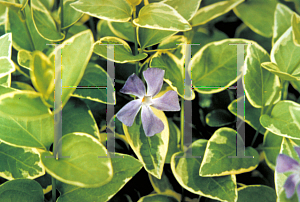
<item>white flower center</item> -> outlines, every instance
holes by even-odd
[[[147,96],[147,95],[143,97],[142,102],[143,105],[147,105],[148,106],[152,104],[152,96]]]

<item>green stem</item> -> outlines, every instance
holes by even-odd
[[[181,132],[181,150],[184,151],[184,98],[181,97],[181,118],[180,116],[181,120],[180,119],[181,126],[180,128]]]
[[[283,81],[282,86],[282,95],[281,100],[286,100],[287,99],[288,91],[289,82],[287,81]]]
[[[116,83],[125,84],[125,81],[116,79],[115,80]]]
[[[136,17],[136,8],[134,5],[133,10],[133,17],[132,24],[134,28],[134,36],[135,42],[134,40],[135,49],[134,54],[137,55],[138,55],[138,49],[137,34],[136,27],[133,23],[133,21]],[[139,61],[137,61],[135,65],[136,67],[136,74],[138,74],[139,66]]]
[[[56,200],[56,182],[55,178],[52,177],[52,202],[55,202]]]

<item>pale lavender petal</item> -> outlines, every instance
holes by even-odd
[[[141,79],[137,76],[135,74],[131,74],[133,75],[129,76],[125,84],[121,90],[119,91],[122,93],[126,94],[130,94],[140,97],[138,98],[143,98],[145,94],[145,86]]]
[[[120,109],[116,115],[117,118],[123,123],[127,126],[131,127],[133,123],[136,116],[140,109],[142,104],[140,100],[133,100],[128,103],[122,108]]]
[[[163,80],[165,71],[161,69],[157,68],[148,68],[147,70],[143,72],[144,77],[147,83],[147,95],[150,96],[154,97],[155,95],[159,93],[161,89],[163,84]]]
[[[294,177],[295,179],[295,175],[293,174],[291,174],[287,179],[285,182],[284,187],[286,193],[286,197],[289,198],[291,198],[293,195],[295,191],[296,183]]]
[[[300,158],[300,147],[295,146],[294,148],[297,153],[299,158]]]
[[[180,109],[177,92],[175,91],[167,91],[165,94],[158,98],[152,100],[153,104],[151,106],[155,107],[157,109],[164,111],[179,111]]]
[[[297,167],[299,167],[299,163],[297,161],[290,157],[284,154],[279,154],[277,158],[277,162],[276,167],[277,172],[285,172],[290,171],[296,168]]]
[[[298,184],[297,191],[298,198],[298,202],[300,202],[300,184]]]
[[[141,116],[142,120],[143,128],[146,135],[146,136],[150,136],[149,137],[161,132],[164,128],[164,124],[163,123],[153,112],[149,106],[142,106]]]

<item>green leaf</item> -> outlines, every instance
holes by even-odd
[[[44,202],[44,197],[43,190],[39,183],[33,180],[27,179],[18,179],[16,180],[8,181],[1,185],[0,188],[0,201],[13,201],[32,202],[32,201],[39,202]]]
[[[54,65],[47,56],[43,53],[39,51],[37,52],[33,52],[31,61],[30,66],[31,72],[30,70],[30,75],[32,83],[37,91],[38,91],[43,94],[43,96],[46,100],[50,99],[53,104],[54,100],[54,91],[55,83],[53,82],[55,78],[55,69]]]
[[[111,21],[126,22],[130,20],[133,11],[132,8],[129,3],[125,0],[80,0],[75,2],[70,5],[72,7],[76,10],[97,18]]]
[[[175,153],[179,152],[180,150],[179,145],[178,147],[180,140],[180,131],[179,129],[173,121],[170,120],[172,119],[168,119],[169,128],[170,132],[169,142],[167,155],[166,158],[165,163],[170,163],[172,155]]]
[[[245,60],[244,75],[244,83],[245,93],[250,102],[253,107],[260,108],[264,106],[277,103],[281,98],[281,91],[276,90],[280,87],[280,82],[279,77],[273,74],[265,69],[261,67],[261,63],[270,61],[269,55],[261,46],[254,42],[253,41],[252,45],[248,46],[247,53]]]
[[[63,20],[62,29],[65,29],[73,25],[74,24],[82,17],[83,13],[76,10],[72,7],[71,8],[70,4],[77,1],[75,0],[64,0],[63,3]],[[59,9],[58,14],[61,15],[61,9]]]
[[[61,156],[69,156],[69,158],[61,158],[57,160],[54,158],[46,158],[46,156],[53,156],[52,152],[42,152],[41,156],[42,162],[45,167],[46,171],[53,177],[65,183],[87,188],[90,187],[96,187],[101,186],[107,183],[111,180],[113,175],[113,171],[111,162],[110,158],[99,158],[99,156],[107,156],[107,152],[104,146],[96,139],[90,135],[85,133],[69,133],[71,134],[64,135],[60,141],[62,141],[62,151]]]
[[[184,31],[191,30],[191,26],[186,19],[185,19],[172,7],[166,4],[162,3],[152,3],[143,7],[139,12],[138,18],[134,19],[133,22],[136,25],[140,27],[147,28],[164,30],[175,31]]]
[[[260,117],[260,121],[263,127],[264,127],[277,135],[289,138],[296,139],[300,139],[300,118],[299,113],[300,109],[300,105],[292,101],[285,100],[277,103],[272,110],[271,114],[270,116],[266,114],[265,114]]]
[[[255,32],[263,36],[267,37],[271,37],[273,33],[272,28],[274,25],[274,14],[276,7],[277,4],[277,0],[263,0],[265,1],[257,0],[247,0],[242,3],[233,9],[233,10],[238,17],[248,26]]]
[[[13,47],[17,50],[25,49],[26,50],[30,51],[39,50],[41,51],[45,49],[49,43],[49,41],[45,39],[38,33],[36,29],[32,18],[30,6],[26,5],[25,10],[26,20],[25,18],[25,22],[20,15],[19,15],[14,11],[10,9],[8,9],[8,20],[6,21],[5,28],[6,32],[11,32],[12,34],[12,41]]]
[[[40,154],[36,148],[22,148],[13,146],[0,142],[0,158],[2,162],[0,166],[0,176],[8,180],[11,180],[19,178],[30,179],[34,179],[45,174],[45,171],[40,159]]]
[[[42,3],[37,0],[31,0],[31,10],[34,24],[39,34],[46,39],[52,41],[61,41],[66,36],[57,30],[56,24],[50,13]]]
[[[294,13],[292,18],[292,22],[293,36],[294,43],[299,46],[300,46],[300,16]]]
[[[150,62],[149,67],[158,68],[165,70],[164,79],[164,81],[170,85],[173,90],[177,92],[179,96],[187,100],[192,100],[196,97],[195,96],[194,92],[192,90],[192,95],[188,96],[185,96],[185,88],[189,87],[184,85],[185,72],[184,65],[184,57],[180,60],[173,54],[167,51],[168,52],[158,52],[153,55]],[[185,46],[184,46],[180,49],[185,52]]]
[[[227,44],[252,43],[252,41],[240,39],[226,39],[220,41],[207,44],[196,53],[191,60],[189,67],[192,72],[192,78],[194,89],[200,93],[216,93],[226,89],[234,84],[241,75],[242,71],[242,66],[237,67],[237,45],[229,45]],[[243,47],[246,49],[247,45]]]
[[[215,176],[221,176],[233,174],[238,174],[248,172],[254,170],[258,166],[259,160],[259,155],[256,150],[251,147],[244,148],[244,144],[242,139],[240,135],[234,130],[230,128],[223,127],[215,131],[215,132],[209,140],[207,144],[204,156],[201,165],[200,169],[199,174],[204,177]],[[253,158],[229,158],[229,156],[236,156],[236,150],[245,150],[244,155],[247,156],[253,156]],[[237,148],[238,144],[242,147]],[[240,144],[236,143],[240,140]]]
[[[291,25],[291,20],[293,13],[293,11],[288,7],[283,4],[279,3],[278,3],[276,7],[274,25],[272,42],[273,46],[274,44],[286,31]]]
[[[160,133],[156,134],[151,137],[147,137],[144,132],[141,120],[141,112],[138,113],[132,126],[128,127],[123,124],[123,129],[128,142],[138,158],[142,163],[147,172],[159,179],[161,178],[166,157],[168,148],[169,136],[169,128],[167,118],[163,112],[152,107],[151,108],[152,110],[157,117],[163,122],[164,126],[164,130]]]
[[[97,24],[97,39],[109,36],[117,37],[118,36],[114,34],[110,28],[108,24],[109,22],[110,21],[103,20],[99,20]]]
[[[107,21],[109,27],[112,32],[117,36],[127,41],[133,42],[135,41],[134,37],[134,33],[135,29],[132,25],[132,23],[128,22],[119,22]]]
[[[123,40],[116,37],[104,37],[97,41],[94,45],[94,53],[95,53],[101,56],[106,59],[119,63],[123,63],[139,61],[144,59],[147,57],[147,53],[141,53],[137,55],[133,55],[130,46]],[[107,45],[109,45],[110,44],[120,44],[115,46],[114,47],[114,51],[115,55],[113,61],[112,58],[107,58]],[[105,45],[100,45],[100,44],[104,44]]]
[[[17,61],[18,59],[18,64],[23,67],[27,69],[30,69],[30,63],[32,59],[32,53],[29,51],[23,49],[19,51],[18,50]]]
[[[263,149],[265,157],[266,162],[271,169],[275,170],[276,163],[276,159],[280,151],[280,149],[283,137],[281,137],[267,130],[264,135],[263,145]]]
[[[276,201],[276,197],[277,198],[275,190],[270,187],[263,185],[252,185],[248,186],[245,186],[238,189],[238,201],[236,202],[272,202]]]
[[[177,198],[179,194],[177,194],[174,190],[174,189],[167,176],[163,173],[161,177],[161,179],[157,179],[157,178],[149,174],[149,179],[154,190],[156,192],[160,194],[165,194],[172,195],[179,200],[181,199],[179,198]]]
[[[80,132],[90,134],[96,138],[96,139],[100,139],[99,130],[97,124],[90,109],[89,108],[84,102],[79,99],[75,98],[71,98],[67,103],[63,109],[62,112],[62,123],[63,121],[62,129],[62,133],[63,135],[74,132]]]
[[[11,58],[12,44],[12,33],[8,33],[3,35],[0,37],[0,57],[6,57],[10,59]]]
[[[158,45],[157,50],[152,50],[155,51],[160,51],[173,50],[179,48],[180,48],[181,45],[187,43],[187,41],[186,37],[185,37],[181,35],[174,35],[169,37],[164,40]]]
[[[166,0],[162,2],[164,3],[171,6],[172,7],[183,17],[188,21],[191,20],[196,13],[200,5],[201,0]]]
[[[138,202],[154,202],[152,201],[159,202],[180,202],[177,199],[172,196],[160,194],[150,194],[152,195],[148,195],[143,197],[138,200]]]
[[[7,20],[7,10],[8,10],[6,6],[1,4],[0,5],[0,25],[6,24],[5,23]]]
[[[2,115],[6,115],[14,117],[33,118],[37,118],[50,115],[50,112],[48,108],[43,103],[41,94],[35,92],[25,91],[14,91],[14,92],[3,94],[0,97],[0,111]]]
[[[124,154],[114,153],[118,157],[124,157],[122,158],[111,158],[113,169],[113,177],[111,181],[104,185],[100,187],[94,188],[82,188],[58,182],[58,189],[61,194],[57,201],[58,202],[62,202],[85,201],[91,201],[100,202],[107,201],[113,197],[142,167],[142,164],[138,160],[131,156]]]
[[[32,86],[27,83],[17,81],[13,81],[12,83],[11,81],[11,88],[14,88],[20,90],[35,91],[35,90]]]
[[[243,0],[231,0],[227,1],[223,1],[212,4],[211,5],[200,8],[192,19],[191,22],[192,26],[195,26],[202,25],[224,14],[228,12],[235,7],[245,1]]]
[[[107,82],[107,76],[109,80],[109,84],[113,89],[113,82],[104,69],[100,66],[94,63],[89,63],[81,80],[78,86],[84,87],[82,89],[78,88],[75,90],[72,96],[90,100],[102,103],[109,104],[115,104],[113,103],[108,103],[107,100],[107,88],[106,90]],[[85,89],[86,86],[93,87],[98,87],[100,88]],[[114,97],[114,101],[115,100],[115,96],[113,92],[111,96]]]
[[[8,87],[10,87],[11,83],[11,74],[9,74],[1,78],[0,79],[0,85]]]
[[[54,61],[55,56],[57,52],[61,50],[62,58],[61,62],[62,76],[62,86],[67,87],[62,89],[62,95],[61,97],[62,101],[62,105],[64,106],[72,94],[75,90],[74,86],[78,86],[90,59],[92,54],[93,38],[91,30],[86,30],[75,35],[69,39],[65,40],[62,44],[56,47],[49,57],[51,61]],[[67,88],[72,87],[74,88]]]
[[[217,109],[212,111],[206,115],[206,122],[208,126],[213,127],[219,127],[223,126],[236,122],[235,118],[226,110],[222,109]]]
[[[155,45],[161,42],[171,36],[177,33],[178,32],[173,31],[161,30],[155,29],[151,29],[139,27],[137,27],[137,33],[138,39],[137,39],[141,49],[145,49],[147,47]]]
[[[46,8],[48,10],[52,10],[54,5],[54,1],[56,0],[39,0]]]
[[[292,31],[292,27],[290,27],[276,42],[273,47],[271,51],[271,62],[276,63],[280,71],[283,72],[287,73],[293,76],[297,76],[297,78],[300,74],[300,56],[299,58],[300,52],[300,47],[295,45],[293,41]]]
[[[237,200],[237,196],[236,181],[235,175],[231,175],[218,177],[203,177],[199,176],[199,171],[200,165],[203,159],[207,142],[207,140],[202,139],[195,141],[189,149],[190,150],[192,149],[194,156],[201,156],[202,158],[175,158],[178,157],[183,156],[184,153],[182,152],[175,153],[172,157],[171,162],[171,168],[174,175],[179,184],[184,188],[191,192],[208,198],[215,199],[223,201],[232,202]]]
[[[7,57],[0,57],[0,78],[1,78],[9,74],[10,74],[15,71],[15,67],[12,61],[12,60]]]
[[[290,172],[280,173],[278,173],[275,169],[275,186],[277,197],[277,202],[296,202],[298,201],[297,196],[295,193],[292,197],[293,198],[287,199],[286,194],[284,188],[284,184],[286,180],[290,174]],[[300,142],[298,141],[297,140],[297,144],[292,140],[287,138],[283,138],[281,145],[280,153],[287,155],[299,162],[299,158],[293,147],[299,145]]]
[[[265,63],[261,63],[261,66],[265,69],[284,80],[291,81],[299,81],[300,79],[300,75],[296,74],[298,75],[292,75],[288,73],[281,71],[277,65],[277,64],[270,62],[263,62]]]

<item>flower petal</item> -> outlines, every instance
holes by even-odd
[[[159,110],[166,111],[179,111],[180,109],[177,92],[173,91],[167,91],[165,94],[158,98],[152,100],[153,103],[152,106]]]
[[[146,135],[147,136],[149,137],[161,132],[164,128],[164,124],[163,123],[153,112],[149,106],[144,106],[146,105],[142,106],[141,116],[142,120],[143,128]]]
[[[123,123],[127,126],[131,127],[133,123],[136,116],[140,109],[142,104],[141,101],[142,100],[133,100],[128,103],[122,108],[120,109],[116,115],[117,118]]]
[[[143,72],[144,77],[147,83],[147,95],[150,96],[154,97],[157,93],[158,94],[161,89],[163,84],[163,80],[165,71],[161,69],[157,68],[148,68],[147,70]]]
[[[297,167],[299,167],[299,163],[295,160],[292,158],[284,154],[279,154],[277,158],[276,170],[280,173],[290,171],[296,168]]]
[[[300,158],[300,147],[295,146],[294,148],[297,153],[299,158]]]
[[[294,177],[295,179],[295,174],[291,174],[287,179],[285,182],[284,187],[286,193],[286,197],[289,198],[291,198],[293,195],[295,191],[296,183]]]
[[[131,74],[133,75],[129,76],[125,84],[121,90],[119,91],[122,93],[126,94],[130,94],[140,97],[138,98],[143,98],[145,94],[145,86],[141,79],[136,75],[135,74]]]

